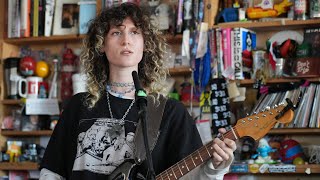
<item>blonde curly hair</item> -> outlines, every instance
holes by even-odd
[[[163,87],[159,86],[159,83],[166,79],[167,74],[167,70],[164,66],[164,62],[163,58],[166,44],[163,37],[161,36],[161,32],[156,29],[150,22],[150,16],[146,7],[140,7],[133,3],[124,3],[119,6],[108,9],[104,9],[98,16],[91,21],[86,36],[83,41],[83,50],[80,57],[81,62],[84,72],[87,76],[87,86],[88,94],[86,103],[90,108],[94,107],[96,103],[106,91],[106,85],[109,79],[109,62],[105,54],[100,51],[104,45],[104,39],[112,26],[121,25],[126,18],[130,17],[136,26],[141,29],[144,39],[145,50],[144,50],[142,59],[138,65],[139,78],[142,85],[149,93],[158,93]]]

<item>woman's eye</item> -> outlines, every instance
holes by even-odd
[[[138,31],[132,31],[131,34],[140,34],[140,32]]]
[[[113,32],[110,34],[117,36],[117,35],[121,35],[121,32],[115,31],[117,32]]]

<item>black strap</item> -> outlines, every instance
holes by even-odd
[[[152,94],[147,96],[147,130],[148,134],[149,148],[151,152],[154,148],[159,135],[159,130],[167,98],[162,95],[158,94]],[[146,155],[143,137],[142,130],[141,122],[139,122],[135,133],[135,149],[134,154],[135,162],[140,165],[142,161],[146,159]],[[160,96],[157,100],[157,96],[159,95]]]

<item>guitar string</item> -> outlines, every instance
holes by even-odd
[[[178,173],[181,174],[180,169],[176,170],[173,168],[179,168],[178,166],[183,162],[187,165],[188,163],[186,162],[190,161],[190,157],[191,158],[197,154],[200,156],[201,156],[201,154],[206,152],[208,150],[204,147],[209,147],[213,146],[213,141],[210,141],[209,143],[203,146],[194,152],[189,155],[185,158],[184,158],[180,161],[175,164],[163,172],[158,175],[157,177],[161,177],[162,180],[163,178],[163,175],[165,175],[164,178],[165,177],[169,177],[167,170],[171,169],[175,174],[176,176],[176,172],[180,172]],[[223,134],[223,136],[218,136],[215,138],[220,138],[218,139],[222,140],[226,138],[232,139],[233,136],[235,139],[240,138],[236,136],[239,134],[234,134],[238,132],[237,129],[237,125],[236,125],[230,129],[232,129]],[[208,158],[212,157],[212,154],[214,153],[209,152],[211,153]],[[190,170],[193,170],[196,166],[192,168],[189,167]],[[209,150],[211,150],[210,147]],[[201,161],[200,165],[202,163]],[[234,132],[231,131],[233,130]],[[187,172],[189,172],[188,170]]]
[[[203,157],[200,155],[205,153],[208,154],[207,149],[211,151],[213,151],[209,148],[206,149],[206,146],[207,148],[209,144],[210,145],[209,147],[213,146],[213,141],[210,141],[209,143],[203,146],[194,152],[189,155],[170,167],[166,170],[161,173],[157,176],[158,178],[158,176],[162,178],[163,177],[169,177],[167,170],[171,169],[176,174],[174,175],[181,174],[180,170],[177,167],[183,163],[187,165],[189,163],[184,163],[190,161],[192,157],[197,156],[201,156],[203,159]],[[223,137],[221,135],[221,138],[228,138],[230,139],[235,136],[234,135],[232,132],[232,130],[230,130],[226,132]],[[236,133],[237,131],[236,126],[232,127],[232,128]],[[213,153],[214,152],[210,152],[210,156],[208,158],[212,157]],[[192,171],[195,167],[190,168],[189,166],[190,171],[191,169]],[[202,162],[200,164],[196,163],[198,167]],[[173,169],[175,168],[178,169],[178,170]],[[188,170],[187,172],[189,172]]]

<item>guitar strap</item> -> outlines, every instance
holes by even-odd
[[[154,148],[156,144],[158,137],[160,133],[159,130],[161,122],[167,99],[167,98],[160,94],[149,94],[147,97],[147,129],[149,148],[151,153]],[[141,121],[139,121],[139,122],[136,129],[134,142],[135,144],[134,159],[136,164],[140,164],[146,159],[146,155],[143,136]],[[160,97],[157,99],[156,95]]]

